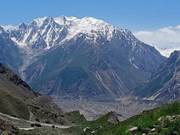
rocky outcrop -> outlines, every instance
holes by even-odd
[[[108,118],[107,122],[111,124],[118,124],[119,122],[118,116],[117,116],[116,112],[112,112],[110,116]]]

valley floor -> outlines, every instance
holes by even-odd
[[[124,99],[120,101],[110,102],[98,102],[88,101],[70,100],[61,100],[57,98],[54,97],[54,101],[63,111],[68,112],[72,111],[79,110],[81,114],[83,114],[87,120],[95,120],[106,114],[111,111],[116,112],[118,115],[119,121],[121,121],[125,120],[146,110],[148,110],[152,109],[156,107],[156,104],[152,103],[141,103],[137,101],[132,101],[129,96],[129,98]]]

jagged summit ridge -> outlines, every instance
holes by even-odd
[[[5,31],[9,33],[11,38],[18,46],[23,47],[28,47],[32,49],[49,49],[55,45],[59,45],[73,38],[82,34],[84,34],[86,39],[91,41],[94,43],[96,43],[99,37],[103,38],[109,41],[113,38],[113,36],[118,34],[122,35],[126,35],[130,34],[129,38],[133,37],[131,32],[127,30],[123,30],[116,27],[103,21],[104,20],[100,20],[90,17],[85,17],[81,19],[79,19],[75,17],[67,17],[62,15],[62,16],[55,18],[53,18],[49,16],[45,16],[44,18],[40,18],[34,19],[31,23],[27,24],[23,23],[15,27],[11,26],[1,26],[3,27]]]

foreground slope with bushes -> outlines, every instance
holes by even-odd
[[[49,127],[44,126],[40,127],[35,127],[31,130],[28,131],[20,130],[22,124],[18,124],[14,120],[4,119],[0,114],[0,132],[6,134],[8,133],[20,135],[24,134],[29,135],[34,134],[32,135],[50,134],[82,135],[94,134],[101,135],[128,135],[135,134],[139,135],[146,134],[162,135],[167,134],[175,134],[175,135],[180,133],[180,103],[178,102],[161,106],[157,108],[152,110],[146,111],[139,115],[131,118],[122,122],[118,122],[117,116],[115,112],[110,112],[102,117],[94,121],[86,121],[84,116],[80,115],[78,111],[69,113],[65,113],[59,108],[57,106],[50,97],[41,95],[35,92],[28,85],[9,69],[0,64],[0,112],[6,114],[16,117],[20,118],[20,123],[25,121],[23,120],[29,120],[44,123],[50,123],[56,125],[70,125],[68,129],[55,128],[55,126]],[[29,127],[31,126],[29,123]]]
[[[110,134],[117,135],[128,135],[135,134],[140,135],[144,133],[144,135],[147,134],[161,135],[170,134],[179,134],[180,132],[180,103],[174,103],[170,104],[164,105],[153,110],[147,111],[145,111],[141,114],[137,116],[135,116],[118,124],[114,125],[109,125],[106,121],[103,125],[99,125],[95,127],[97,128],[92,128],[98,135],[112,135]],[[91,132],[93,131],[89,131],[89,133]],[[96,123],[98,121],[97,119]],[[93,123],[92,126],[93,127]]]
[[[47,96],[43,96],[31,89],[27,83],[25,82],[17,75],[12,71],[0,63],[0,112],[6,114],[27,120],[36,121],[46,123],[70,124],[72,124],[72,121],[68,120],[69,117],[65,116],[64,112],[54,103],[51,97]],[[78,111],[77,115],[81,116]]]
[[[140,135],[149,135],[147,134],[156,135],[178,135],[180,132],[180,103],[174,103],[170,104],[164,105],[155,109],[147,111],[145,111],[139,115],[133,117],[129,119],[122,122],[118,122],[116,115],[116,113],[112,112],[110,112],[102,117],[94,121],[92,121],[84,122],[83,124],[79,124],[75,126],[71,127],[67,129],[63,129],[43,128],[39,128],[34,130],[26,131],[22,131],[20,132],[28,134],[39,135],[48,133],[49,135],[53,134],[78,135],[92,135],[90,134],[97,135],[135,135],[133,134]]]

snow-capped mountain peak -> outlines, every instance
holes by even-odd
[[[79,19],[75,17],[68,17],[60,16],[62,17],[55,18],[55,22],[61,25],[66,25],[68,29],[68,32],[67,39],[71,39],[72,38],[79,33],[83,33],[87,35],[87,36],[91,38],[95,38],[94,40],[99,36],[97,35],[102,35],[102,36],[107,38],[109,40],[111,39],[113,32],[116,28],[116,30],[119,28],[114,27],[114,26],[107,23],[102,20],[100,20],[90,17],[85,17],[81,19]]]
[[[44,18],[39,18],[32,20],[34,21],[30,23],[37,23],[35,24],[39,27],[41,27],[45,24],[51,23],[55,20],[53,18],[49,16],[45,16]]]
[[[66,24],[68,17],[67,17],[63,15],[61,16],[60,16],[56,18],[54,18],[54,21],[59,24],[62,25],[66,25]],[[70,19],[73,21],[78,18],[73,17],[75,18]],[[70,22],[72,21],[67,21]]]
[[[175,51],[180,51],[180,47],[175,47],[167,48],[163,48],[155,47],[157,51],[158,50],[160,53],[160,54],[168,58],[168,56],[169,58],[171,54]]]
[[[0,27],[4,27],[2,28],[6,31],[15,29],[15,27],[11,25],[3,25]]]
[[[95,45],[97,43],[96,42],[99,37],[104,39],[105,40],[111,41],[114,35],[119,35],[115,37],[117,38],[121,38],[121,36],[125,36],[128,40],[134,40],[134,37],[133,37],[131,32],[127,30],[123,30],[116,27],[102,20],[96,19],[92,17],[85,17],[81,19],[79,19],[75,17],[67,17],[63,15],[56,18],[53,18],[49,16],[44,16],[46,17],[34,19],[31,23],[27,24],[23,23],[15,27],[8,26],[4,26],[5,31],[8,32],[11,38],[15,43],[21,47],[27,47],[33,50],[40,50],[44,49],[46,50],[56,45],[60,45],[65,42],[76,37],[79,35],[83,34],[88,41],[92,41]]]

